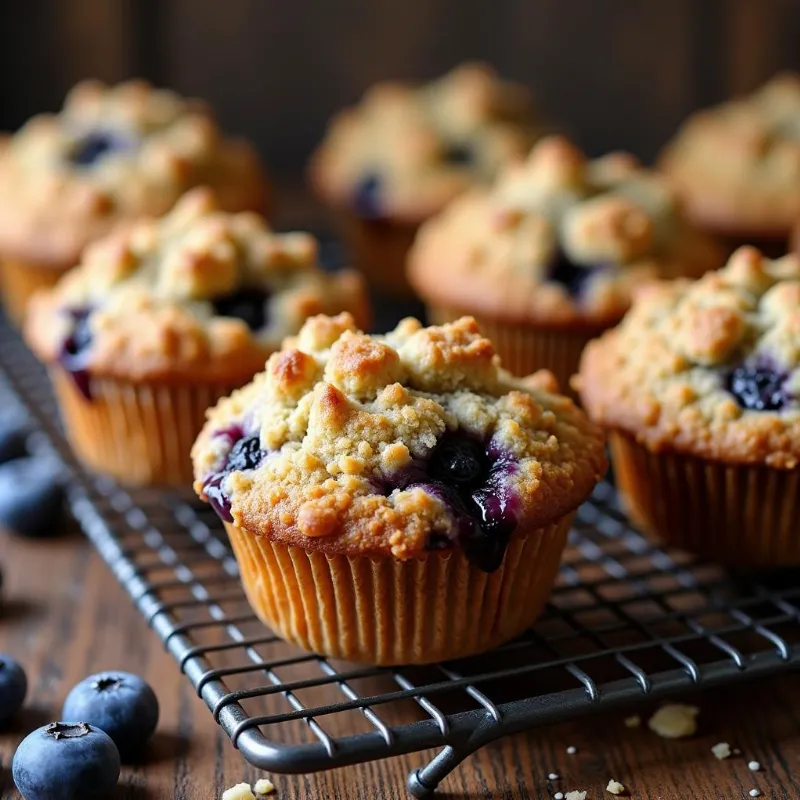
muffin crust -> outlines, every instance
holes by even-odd
[[[361,334],[348,314],[332,318],[320,316],[308,321],[298,336],[269,358],[266,371],[209,412],[209,419],[194,448],[195,491],[208,500],[209,478],[224,469],[236,438],[251,436],[263,452],[255,468],[227,470],[221,485],[229,503],[230,519],[238,526],[256,535],[332,555],[387,555],[406,560],[431,548],[431,535],[438,537],[436,548],[455,545],[455,509],[423,473],[444,438],[458,435],[485,450],[494,463],[497,495],[507,492],[517,527],[544,527],[568,514],[586,498],[606,468],[602,434],[569,399],[553,394],[553,378],[548,372],[517,380],[501,369],[492,346],[469,317],[441,327],[425,328],[410,318],[382,338]]]
[[[733,464],[761,464],[781,469],[795,469],[800,462],[800,260],[794,255],[770,262],[752,247],[738,249],[724,269],[710,273],[697,282],[680,281],[659,284],[645,289],[621,324],[587,346],[575,383],[590,417],[605,426],[623,430],[654,452],[672,451]]]
[[[198,101],[184,99],[169,91],[155,89],[141,81],[131,81],[109,88],[97,82],[82,82],[71,91],[60,114],[33,117],[19,132],[0,143],[0,254],[62,268],[76,264],[83,246],[109,231],[119,221],[164,214],[186,190],[199,185],[210,185],[216,192],[223,208],[229,211],[258,210],[264,206],[264,179],[256,153],[246,142],[224,138],[206,107]]]
[[[800,215],[800,75],[782,73],[752,95],[725,103],[691,116],[661,155],[661,168],[684,197],[692,217],[707,228],[721,233],[785,238]]]
[[[396,83],[383,83],[372,87],[357,106],[339,113],[331,123],[325,139],[311,160],[310,175],[314,187],[326,201],[337,207],[353,207],[360,216],[381,217],[418,223],[470,186],[490,180],[501,166],[523,156],[536,134],[530,97],[525,87],[501,81],[488,66],[480,64],[464,64],[432,83],[419,87]],[[363,198],[370,181],[374,181],[367,204]]]
[[[629,307],[634,288],[655,277],[696,276],[722,263],[722,253],[711,239],[692,228],[683,217],[680,205],[663,180],[639,166],[633,157],[619,152],[592,161],[562,137],[548,137],[535,146],[525,162],[508,168],[490,189],[477,189],[461,197],[423,226],[409,257],[409,279],[427,302],[512,322],[529,322],[552,327],[601,326],[616,323]]]
[[[94,376],[134,379],[225,381],[246,380],[261,367],[267,355],[278,348],[283,338],[298,331],[307,317],[322,312],[352,311],[363,323],[369,314],[360,276],[348,269],[328,276],[318,266],[316,240],[306,233],[274,234],[262,218],[251,212],[232,214],[220,211],[212,191],[200,187],[187,194],[166,217],[124,225],[88,248],[81,264],[65,276],[53,291],[36,295],[31,303],[25,329],[27,341],[42,361],[49,363],[58,361],[78,316],[85,315],[91,340],[84,365]],[[250,292],[254,327],[235,315],[242,295],[247,303]]]

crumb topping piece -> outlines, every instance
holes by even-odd
[[[372,87],[358,105],[339,113],[330,124],[325,139],[313,157],[311,169],[316,188],[330,201],[347,206],[362,218],[400,217],[414,222],[425,218],[470,186],[491,179],[502,165],[523,157],[536,135],[530,94],[523,86],[502,81],[484,64],[464,64],[432,83],[418,87],[396,83],[381,83]]]
[[[409,258],[409,277],[423,297],[476,313],[497,313],[507,318],[554,324],[613,324],[627,311],[635,288],[656,277],[697,276],[722,264],[723,256],[715,244],[688,223],[677,200],[664,179],[640,166],[632,156],[617,152],[592,161],[564,138],[553,136],[536,143],[526,161],[508,168],[491,188],[469,192],[423,226]]]
[[[297,332],[309,314],[350,310],[363,319],[365,302],[361,279],[351,270],[327,276],[319,266],[316,240],[307,233],[275,234],[261,216],[248,212],[233,214],[221,211],[217,199],[209,189],[196,189],[186,195],[167,216],[122,227],[86,249],[82,263],[65,277],[52,292],[37,297],[32,305],[28,327],[29,340],[46,361],[79,359],[83,367],[97,374],[197,371],[209,379],[216,372],[241,372],[244,380],[255,372],[267,354],[277,348],[284,337]]]
[[[613,779],[610,779],[606,787],[606,791],[614,795],[620,795],[626,792],[625,786],[621,783]]]
[[[387,553],[404,560],[426,550],[463,546],[470,557],[490,571],[500,565],[508,539],[519,526],[530,529],[553,523],[582,503],[606,468],[602,435],[570,400],[541,388],[552,384],[550,373],[517,380],[501,369],[493,348],[470,317],[439,327],[426,328],[409,318],[385,336],[368,336],[358,331],[349,315],[313,318],[267,362],[266,372],[214,408],[193,452],[197,491],[226,519],[252,532],[332,553]]]
[[[222,796],[222,800],[257,800],[251,789],[250,785],[243,782],[232,787],[224,791]]]
[[[713,746],[711,750],[714,755],[718,760],[722,760],[726,759],[730,757],[732,753],[731,749],[728,743],[722,742]]]
[[[78,84],[69,94],[60,113],[34,117],[0,149],[0,247],[8,253],[65,266],[75,264],[83,246],[109,230],[118,221],[166,213],[183,193],[195,186],[208,185],[218,192],[223,205],[229,212],[259,207],[263,200],[263,178],[255,151],[244,142],[225,139],[205,105],[153,87],[142,81],[129,81],[110,88],[98,82],[89,81]]]
[[[648,721],[648,728],[663,738],[674,739],[693,736],[697,729],[697,723],[696,719],[700,709],[692,705],[678,704],[668,704],[661,707]]]
[[[576,790],[567,792],[565,800],[586,800],[587,792],[580,790]]]
[[[253,785],[253,790],[256,796],[256,800],[260,800],[264,797],[275,792],[275,786],[271,781],[265,778],[261,778]]]
[[[661,283],[642,293],[623,323],[586,347],[576,383],[589,414],[603,424],[627,430],[654,451],[664,448],[734,463],[763,463],[781,469],[794,469],[800,462],[800,259],[793,255],[771,262],[750,246],[736,251],[725,268],[694,282]]]

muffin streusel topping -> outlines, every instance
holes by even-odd
[[[428,85],[417,88],[389,82],[372,87],[358,106],[340,113],[331,124],[326,138],[315,155],[311,171],[319,189],[334,201],[352,208],[358,215],[368,218],[406,218],[414,222],[423,219],[472,185],[490,180],[501,166],[524,156],[534,137],[531,101],[526,88],[499,80],[488,66],[467,63]]]
[[[551,325],[606,324],[618,321],[630,304],[633,288],[649,279],[679,275],[697,275],[721,264],[722,256],[713,242],[687,224],[674,195],[657,175],[641,168],[632,156],[618,152],[592,161],[562,137],[548,137],[535,146],[526,161],[507,170],[490,190],[477,190],[455,200],[444,212],[424,225],[409,258],[409,278],[426,299],[441,305],[495,315],[514,321],[529,320]]]
[[[749,247],[738,250],[723,269],[692,283],[684,281],[654,285],[644,291],[620,326],[592,342],[585,350],[577,383],[589,415],[602,424],[628,431],[653,450],[669,449],[733,463],[761,463],[790,470],[800,465],[800,259],[793,255],[771,262]]]
[[[279,347],[283,338],[298,331],[308,316],[324,312],[351,311],[363,319],[367,305],[360,277],[350,270],[328,275],[319,268],[316,239],[305,233],[276,234],[259,215],[249,212],[231,214],[220,211],[211,191],[201,188],[188,193],[166,217],[126,225],[87,248],[82,264],[69,272],[53,290],[33,298],[26,326],[27,338],[43,361],[60,361],[69,368],[77,362],[92,374],[134,379],[159,376],[248,377],[260,368],[266,355]]]
[[[213,186],[225,210],[236,211],[259,208],[263,201],[263,178],[255,151],[243,142],[223,138],[208,110],[199,101],[187,100],[170,91],[154,89],[142,81],[130,81],[110,88],[96,82],[82,82],[71,91],[60,114],[36,116],[0,146],[0,248],[4,254],[67,266],[75,263],[84,245],[107,231],[117,220],[164,214],[187,189],[200,185]]]
[[[214,408],[193,452],[197,493],[212,503],[222,517],[252,532],[334,553],[387,553],[404,560],[422,551],[461,545],[485,568],[493,569],[500,564],[509,537],[519,525],[529,529],[547,524],[578,507],[606,469],[602,435],[567,398],[554,394],[549,372],[517,380],[501,369],[493,348],[470,317],[442,327],[425,328],[411,318],[383,337],[361,334],[348,314],[333,318],[317,316],[268,360],[266,372]]]
[[[800,215],[800,75],[784,74],[778,76],[750,96],[728,102],[693,115],[684,125],[662,155],[661,166],[685,197],[691,214],[709,226],[733,233],[773,234],[784,236]]]

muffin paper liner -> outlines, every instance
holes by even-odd
[[[618,430],[611,430],[609,439],[617,483],[632,519],[647,532],[668,544],[730,566],[757,567],[800,565],[800,470],[783,470],[751,465],[729,465],[688,455],[669,453],[653,453],[629,435]]]
[[[386,665],[428,663],[483,652],[522,633],[538,617],[553,586],[571,522],[571,515],[546,528],[515,532],[500,568],[490,575],[471,565],[461,549],[433,551],[405,562],[389,557],[329,555],[270,540],[233,524],[226,524],[249,602],[260,619],[283,638],[310,651],[341,659]]]
[[[60,407],[68,438],[78,459],[91,469],[113,477],[124,484],[135,485],[191,486],[193,475],[190,453],[192,446],[204,423],[206,410],[234,389],[235,385],[168,385],[156,383],[128,383],[112,379],[90,378],[91,400],[87,399],[76,386],[71,375],[57,366],[51,366],[50,375]]]
[[[516,376],[526,376],[540,369],[549,369],[557,378],[561,391],[575,398],[575,394],[570,389],[569,380],[578,370],[581,353],[589,341],[599,335],[606,328],[569,330],[540,328],[529,325],[502,322],[474,314],[484,336],[491,340],[502,361],[502,365]],[[428,316],[431,324],[442,324],[456,319],[468,313],[457,309],[428,305]]]
[[[52,288],[68,270],[49,265],[15,259],[0,259],[0,287],[2,291],[3,306],[9,318],[17,327],[21,326],[27,304],[34,293],[39,290]]]
[[[364,219],[351,212],[339,211],[336,215],[337,226],[345,242],[354,266],[364,275],[370,285],[383,292],[405,298],[413,298],[414,294],[406,278],[405,269],[407,255],[416,235],[419,225],[395,222],[389,219]]]

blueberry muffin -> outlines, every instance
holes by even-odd
[[[752,247],[737,250],[726,267],[695,282],[681,281],[656,285],[643,292],[621,325],[587,346],[576,382],[589,416],[608,429],[617,481],[634,519],[667,542],[721,562],[739,566],[800,565],[800,354],[800,259],[792,255],[770,262]]]
[[[800,75],[784,74],[775,78],[751,96],[731,101],[691,116],[662,154],[661,167],[685,199],[688,211],[695,222],[705,229],[725,237],[732,247],[747,243],[758,244],[776,256],[785,253],[789,232],[800,215]]]
[[[264,622],[294,644],[331,656],[382,664],[421,663],[458,657],[488,649],[522,632],[538,615],[553,585],[573,513],[606,470],[603,437],[571,400],[551,392],[555,385],[549,372],[518,380],[502,370],[493,348],[470,317],[442,327],[425,328],[410,318],[382,338],[358,333],[350,315],[309,319],[297,338],[268,359],[266,372],[212,410],[193,451],[196,492],[213,506],[226,525],[251,605]]]
[[[73,89],[59,114],[34,117],[19,132],[0,143],[0,272],[6,309],[19,322],[29,297],[38,288],[53,286],[66,270],[76,264],[85,245],[105,234],[121,221],[164,214],[191,186],[208,185],[216,191],[221,206],[227,211],[260,210],[264,202],[265,183],[255,150],[243,142],[223,138],[208,110],[197,101],[186,100],[171,92],[157,90],[137,80],[110,88],[95,82],[83,82]]]
[[[565,386],[587,341],[620,320],[630,305],[633,289],[654,278],[699,274],[721,265],[724,256],[712,240],[695,230],[683,217],[681,207],[662,179],[639,166],[631,155],[616,153],[592,161],[562,137],[548,137],[536,144],[525,162],[507,169],[492,187],[475,190],[461,197],[423,226],[408,259],[410,282],[428,306],[431,321],[439,323],[467,313],[474,315],[497,349],[507,369],[521,376],[540,368],[550,369]]]
[[[297,332],[310,314],[348,310],[364,322],[367,308],[360,276],[350,270],[327,276],[318,266],[316,240],[304,233],[275,234],[254,212],[229,213],[219,210],[210,190],[199,188],[187,194],[165,218],[127,224],[86,248],[81,264],[67,274],[54,289],[41,291],[31,301],[25,325],[26,341],[50,370],[72,447],[84,463],[125,483],[183,485],[191,484],[190,448],[203,424],[206,408],[249,380],[286,336]]]
[[[531,102],[528,91],[519,85],[503,82],[486,65],[464,64],[433,83],[420,87],[389,82],[372,87],[358,106],[341,112],[332,122],[325,139],[313,157],[309,172],[314,190],[326,205],[333,209],[355,263],[377,287],[396,293],[409,293],[404,274],[405,257],[420,223],[440,210],[448,201],[472,186],[489,181],[504,164],[523,157],[535,135]]]

